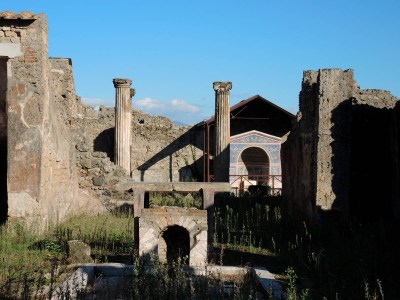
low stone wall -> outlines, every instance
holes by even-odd
[[[161,261],[166,261],[166,243],[163,239],[163,234],[170,226],[179,226],[186,230],[189,236],[190,247],[189,266],[205,266],[207,263],[207,251],[208,247],[207,238],[207,232],[208,228],[207,221],[207,210],[199,210],[192,208],[164,207],[159,208],[143,209],[139,221],[139,255],[143,256],[152,253],[159,256]]]

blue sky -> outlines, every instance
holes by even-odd
[[[156,115],[164,115],[188,124],[196,123],[214,114],[214,92],[212,88],[212,81],[232,81],[231,105],[257,94],[294,113],[298,110],[298,95],[300,90],[303,70],[326,68],[354,68],[355,76],[361,88],[376,88],[390,90],[395,96],[400,97],[400,0],[290,0],[219,0],[185,1],[167,0],[151,1],[121,0],[117,1],[89,0],[1,0],[0,10],[44,12],[49,18],[49,55],[53,57],[72,57],[77,94],[90,104],[114,105],[114,90],[112,79],[116,77],[132,78],[136,94],[133,106]]]

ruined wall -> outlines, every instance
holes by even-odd
[[[400,101],[397,101],[392,117],[393,125],[391,133],[392,134],[391,139],[393,141],[392,146],[392,157],[394,157],[394,161],[392,163],[392,171],[394,175],[391,182],[392,188],[392,192],[391,205],[393,213],[395,219],[400,221],[400,185],[398,184],[400,181]]]
[[[394,108],[399,101],[387,91],[375,90],[360,90],[353,78],[353,70],[324,69],[316,71],[305,71],[300,99],[300,112],[291,132],[282,146],[283,180],[283,195],[287,205],[293,211],[299,211],[310,220],[315,217],[316,207],[325,211],[337,211],[345,220],[349,215],[361,218],[373,214],[392,215],[393,204],[399,202],[398,198],[394,200],[393,196],[396,189],[393,179],[397,171],[392,164],[398,162],[398,154],[393,152],[398,142],[396,135],[396,118]],[[381,203],[378,210],[376,203],[379,198]]]
[[[46,222],[60,220],[69,213],[89,207],[97,207],[101,210],[96,199],[100,199],[108,206],[114,200],[129,198],[130,195],[113,194],[112,186],[117,182],[131,176],[113,164],[114,156],[114,110],[103,107],[98,110],[81,103],[75,92],[71,60],[62,58],[48,58],[47,47],[47,21],[45,16],[28,13],[17,14],[10,12],[1,13],[0,43],[0,76],[1,80],[0,97],[0,142],[8,148],[3,147],[0,156],[0,179],[3,183],[0,192],[1,202],[0,209],[3,220],[8,215],[13,218],[23,218],[42,219]],[[201,180],[199,175],[202,168],[199,164],[203,138],[192,128],[175,126],[168,118],[150,116],[139,111],[133,111],[131,161],[133,171],[132,176],[136,181],[168,181]]]
[[[132,177],[138,181],[183,181],[185,179],[191,180],[196,174],[192,174],[187,170],[187,178],[183,177],[184,169],[200,159],[202,155],[202,131],[196,131],[195,128],[178,126],[173,124],[168,117],[152,116],[137,110],[133,110],[132,115],[132,140],[131,155]],[[73,121],[73,127],[81,136],[82,142],[89,151],[94,151],[105,152],[112,162],[114,159],[114,108],[100,107],[97,112],[84,105],[81,116]]]
[[[43,145],[43,125],[48,114],[49,92],[48,87],[49,81],[47,51],[47,18],[43,15],[37,15],[27,19],[11,19],[6,16],[1,21],[1,26],[5,36],[0,42],[15,45],[22,54],[8,60],[7,89],[7,108],[8,130],[7,134],[8,144],[8,214],[12,217],[27,217],[40,211],[40,186]]]
[[[7,58],[0,57],[0,223],[6,219],[7,215],[8,208],[7,197],[7,109],[6,105],[7,87]]]
[[[131,156],[132,176],[135,181],[151,181],[155,182],[182,181],[191,181],[202,167],[192,165],[200,159],[202,152],[201,147],[202,137],[194,128],[176,126],[167,117],[151,116],[140,111],[132,110],[132,139]],[[78,106],[78,117],[71,121],[75,144],[79,178],[79,188],[89,191],[91,195],[100,199],[110,209],[115,201],[122,201],[131,199],[131,194],[118,194],[113,187],[118,181],[129,179],[130,175],[124,169],[114,165],[114,129],[115,125],[114,114],[114,108],[101,107],[97,110],[92,107],[83,104]]]
[[[165,117],[152,117],[140,111],[133,111],[131,162],[132,160],[132,178],[138,181],[156,181],[160,182],[164,181],[202,181],[203,132],[195,127],[185,127],[174,125],[171,120]]]
[[[76,102],[71,65],[68,59],[56,59],[52,60],[48,59],[47,20],[44,14],[36,15],[29,13],[16,14],[12,12],[2,12],[0,16],[0,55],[7,58],[7,76],[5,81],[3,72],[0,74],[6,85],[6,93],[7,113],[1,117],[7,119],[7,160],[6,164],[7,172],[7,189],[2,212],[6,209],[9,219],[22,218],[30,222],[36,222],[44,225],[49,222],[56,222],[63,219],[68,214],[79,210],[88,197],[82,197],[78,190],[75,158],[68,118],[76,116]],[[5,173],[4,164],[1,164],[1,174]]]
[[[396,127],[395,111],[394,108],[398,100],[387,91],[377,90],[360,90],[355,96],[352,104],[351,137],[351,158],[349,211],[352,216],[362,220],[370,218],[372,216],[383,219],[390,219],[396,211],[393,206],[400,198],[395,196],[399,183],[393,180],[396,176],[396,168],[398,168],[398,156],[394,152],[398,143],[398,139],[393,133]],[[395,164],[397,167],[393,168]]]
[[[50,83],[53,100],[56,104],[57,108],[57,113],[65,122],[67,126],[71,118],[76,118],[78,111],[79,99],[76,94],[73,73],[72,64],[72,60],[68,58],[50,58],[49,62],[50,62],[51,81]]]
[[[316,182],[314,152],[315,154],[317,130],[316,107],[313,101],[307,102],[307,98],[316,99],[318,96],[317,82],[318,76],[317,72],[304,72],[302,85],[302,89],[300,93],[299,111],[293,124],[291,132],[282,139],[281,153],[282,173],[282,187],[283,185],[282,193],[283,197],[286,202],[289,212],[293,214],[294,211],[299,211],[308,219],[312,219],[314,214]]]

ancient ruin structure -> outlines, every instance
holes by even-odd
[[[293,211],[299,211],[312,221],[320,211],[336,211],[345,219],[350,215],[361,218],[374,214],[400,218],[399,161],[399,101],[388,92],[376,90],[360,90],[353,78],[353,71],[331,70],[305,71],[300,99],[300,111],[291,130],[290,125],[294,116],[259,95],[249,98],[229,108],[229,92],[232,83],[214,83],[216,99],[216,116],[192,127],[175,126],[167,117],[153,116],[131,109],[133,92],[130,79],[115,79],[116,97],[116,109],[103,107],[96,109],[82,103],[75,93],[71,59],[48,58],[47,21],[44,14],[2,12],[0,19],[0,220],[21,219],[43,223],[56,222],[77,211],[98,212],[139,201],[135,213],[139,218],[147,189],[134,188],[133,182],[169,183],[188,181],[208,182],[214,180],[232,184],[237,189],[244,188],[237,178],[246,178],[248,184],[266,184],[283,188],[287,206]],[[218,191],[202,186],[205,203],[203,209],[212,210],[212,202],[206,202]],[[208,223],[213,224],[208,213]],[[376,198],[380,204],[376,209]]]
[[[77,187],[77,174],[75,166],[75,158],[71,141],[71,132],[68,127],[66,117],[76,115],[77,99],[74,93],[73,82],[67,82],[71,75],[71,62],[67,59],[49,59],[47,45],[47,19],[43,14],[37,15],[26,12],[19,14],[5,12],[0,14],[0,65],[1,149],[1,199],[0,212],[2,221],[7,217],[22,218],[47,222],[62,219],[66,214],[79,209],[83,203],[79,201],[79,195]]]
[[[202,210],[172,207],[162,207],[160,208],[144,209],[139,222],[140,226],[139,254],[147,256],[151,254],[158,255],[161,262],[170,262],[179,258],[184,262],[192,266],[205,266],[207,263],[207,256],[208,242],[207,233],[208,229],[207,218],[207,210]]]
[[[230,150],[229,146],[230,138],[230,104],[229,106],[230,92],[232,86],[232,82],[214,82],[213,87],[215,91],[215,146],[214,169],[214,181],[219,182],[229,182],[229,154]]]
[[[134,94],[134,90],[129,88],[133,80],[127,79],[115,78],[113,81],[116,91],[115,108],[115,139],[114,144],[115,164],[122,167],[130,174],[131,168],[130,166],[131,162],[131,130],[132,108],[132,98]]]
[[[239,193],[246,189],[251,185],[269,185],[274,193],[279,193],[282,186],[281,157],[280,153],[281,139],[290,129],[294,115],[281,108],[259,95],[255,95],[232,106],[229,111],[230,117],[229,180],[232,186],[232,192]],[[205,180],[209,182],[213,180],[213,172],[212,165],[215,131],[215,117],[213,117],[197,125],[203,129],[204,138],[203,161]]]
[[[332,212],[339,215],[345,221],[349,216],[362,219],[380,216],[387,218],[395,218],[399,220],[400,215],[399,170],[399,100],[387,91],[379,90],[361,90],[354,79],[352,70],[324,69],[316,71],[305,71],[300,96],[300,111],[290,133],[282,146],[283,176],[283,195],[287,205],[292,212],[300,212],[311,221],[322,214],[318,212]]]

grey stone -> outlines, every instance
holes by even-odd
[[[93,169],[88,169],[88,175],[91,176],[96,176],[100,174],[100,168],[91,168]]]
[[[77,263],[91,263],[94,261],[93,260],[90,255],[91,255],[91,249],[89,245],[81,241],[77,240],[71,240],[67,242],[68,250],[67,248],[68,254],[68,261],[70,264]]]
[[[93,157],[100,158],[106,158],[107,156],[107,154],[103,152],[96,151],[92,153]]]
[[[118,177],[122,177],[127,176],[127,171],[123,168],[119,166],[117,166],[115,170],[113,175]]]
[[[104,183],[104,179],[103,177],[95,176],[94,176],[92,180],[93,181],[93,185],[98,186],[102,186]]]
[[[85,142],[87,141],[80,141],[80,142],[76,144],[75,148],[80,152],[85,152],[89,151],[89,148],[87,143]]]
[[[93,168],[102,168],[103,164],[102,165],[102,160],[101,158],[97,158],[95,157],[91,159],[91,164]]]
[[[91,159],[87,158],[83,158],[82,160],[81,158],[80,164],[81,164],[83,168],[89,169],[92,168],[92,163]]]
[[[109,165],[104,165],[103,168],[104,172],[109,173],[113,171],[113,167]]]

